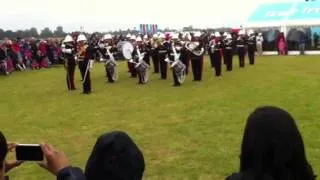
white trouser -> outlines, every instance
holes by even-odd
[[[262,42],[257,42],[256,47],[257,45],[257,51],[259,55],[262,55],[263,51],[262,44]]]

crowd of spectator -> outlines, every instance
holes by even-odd
[[[35,69],[48,68],[52,64],[60,63],[63,61],[61,47],[61,41],[58,39],[54,39],[38,40],[34,38],[24,39],[17,39],[11,40],[7,38],[0,42],[0,67],[1,73],[8,75],[14,71],[23,71]]]

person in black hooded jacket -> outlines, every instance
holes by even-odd
[[[97,141],[90,156],[85,169],[85,175],[88,180],[141,180],[145,169],[145,165],[144,158],[142,153],[137,146],[133,141],[126,133],[118,131],[114,131],[116,132],[107,133],[100,136]]]
[[[292,116],[287,112],[279,108],[267,106],[257,108],[248,118],[244,133],[241,150],[240,161],[240,172],[232,175],[227,178],[227,180],[315,180],[316,178],[311,167],[306,158],[303,140]]]

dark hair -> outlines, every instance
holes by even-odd
[[[2,166],[5,159],[7,155],[8,151],[7,142],[5,137],[1,131],[0,132],[0,168],[4,168]]]
[[[85,171],[86,178],[92,180],[129,180],[141,180],[143,177],[143,173],[145,169],[145,164],[143,155],[141,151],[132,139],[125,132],[117,131],[107,133],[100,136],[97,141],[88,160]]]
[[[257,108],[248,118],[244,133],[241,150],[240,163],[240,172],[252,172],[255,179],[261,179],[267,175],[272,177],[276,180],[314,180],[315,176],[306,158],[303,140],[292,116],[285,111],[276,107],[266,106]]]

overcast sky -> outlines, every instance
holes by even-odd
[[[53,29],[58,25],[62,25],[66,31],[80,30],[80,26],[84,26],[84,31],[105,31],[119,29],[132,29],[142,23],[149,24],[159,24],[159,28],[163,28],[167,27],[174,28],[179,28],[190,25],[201,28],[206,27],[215,27],[228,26],[237,27],[241,25],[259,4],[268,2],[291,1],[289,0],[0,0],[3,1],[0,13],[0,20],[1,28],[6,30],[11,29],[15,30],[20,29],[26,29],[31,27],[35,27],[39,29],[46,27]]]

